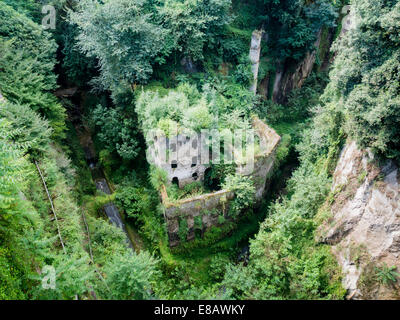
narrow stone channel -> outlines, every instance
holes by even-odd
[[[82,116],[80,108],[80,101],[76,101],[77,99],[73,99],[76,103],[72,114],[70,114],[71,118],[82,148],[85,154],[85,159],[89,166],[93,180],[95,183],[97,189],[105,194],[110,195],[112,194],[110,187],[102,170],[98,165],[94,145],[89,130],[82,121]],[[113,202],[108,202],[103,208],[104,212],[107,216],[110,222],[115,226],[123,230],[126,235],[126,240],[129,247],[136,252],[140,251],[142,244],[136,231],[126,225],[118,208]]]
[[[124,223],[122,219],[119,211],[115,204],[112,202],[110,202],[103,207],[104,211],[112,224],[119,228],[123,230],[127,236],[127,241],[129,246],[133,249],[135,249],[134,248],[130,239]],[[111,193],[110,189],[107,182],[105,178],[100,178],[95,181],[96,187],[99,190],[106,194],[110,195]]]

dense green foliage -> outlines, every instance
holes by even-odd
[[[17,128],[22,128],[24,129],[14,135],[12,140],[22,146],[23,145],[27,153],[34,157],[36,157],[46,151],[50,141],[51,129],[50,129],[47,121],[42,119],[37,113],[25,105],[19,105],[8,103],[6,103],[0,106],[0,116],[6,118]]]
[[[189,0],[175,1],[167,0],[165,1],[160,1],[159,15],[163,25],[167,31],[171,42],[171,47],[178,52],[181,52],[184,56],[189,57],[195,61],[204,59],[203,52],[206,50],[212,50],[218,46],[218,38],[222,32],[225,25],[229,23],[230,19],[229,12],[230,4],[231,0],[219,0],[199,1]]]
[[[354,22],[356,27],[348,32],[336,45],[337,55],[331,78],[330,89],[326,98],[339,105],[344,109],[349,120],[348,129],[349,133],[355,137],[362,147],[370,147],[375,152],[389,158],[396,158],[400,157],[399,148],[400,144],[399,125],[399,96],[400,88],[398,78],[400,67],[398,34],[400,26],[399,22],[400,4],[396,1],[353,1],[355,15]]]
[[[331,37],[340,34],[340,26],[336,29],[339,7],[347,1],[325,0],[308,1],[302,0],[116,0],[46,1],[57,8],[56,30],[46,30],[40,25],[42,0],[2,0],[0,5],[0,93],[5,98],[0,100],[0,299],[341,299],[346,295],[341,283],[341,272],[329,245],[317,242],[316,235],[330,205],[332,175],[341,149],[347,137],[355,138],[361,146],[385,158],[400,159],[400,68],[399,33],[400,2],[393,0],[351,0],[356,18],[355,28],[340,36],[334,46],[333,65],[328,77],[318,60],[326,59]],[[237,173],[234,165],[212,163],[204,182],[196,181],[182,188],[168,183],[166,172],[147,163],[145,154],[147,133],[152,129],[161,129],[167,137],[170,129],[200,131],[204,129],[250,129],[253,114],[263,119],[283,137],[276,154],[269,192],[260,203],[256,203],[254,181]],[[170,249],[160,194],[164,185],[171,202],[224,188],[235,193],[228,210],[202,210],[192,223],[180,217],[177,224],[180,246]],[[284,106],[270,100],[277,70],[289,76],[313,47],[320,31],[321,36],[316,67],[302,87],[291,91]],[[259,75],[259,96],[247,89],[253,77],[248,56],[251,32],[264,29]],[[370,276],[386,286],[393,285],[399,275],[395,266],[379,265]],[[103,208],[111,202],[119,208],[126,231],[109,223]],[[55,269],[56,287],[48,290],[41,285],[49,267]],[[78,86],[77,94],[57,99],[54,94],[59,85],[62,89]],[[112,195],[95,190],[98,177],[107,179]],[[206,214],[213,214],[218,224],[206,229],[202,220]],[[188,233],[194,230],[195,240],[187,241]]]
[[[285,1],[265,0],[252,0],[236,4],[239,8],[247,13],[243,17],[240,23],[244,25],[249,24],[255,27],[261,27],[268,32],[268,45],[274,58],[278,58],[283,62],[287,58],[295,60],[301,59],[313,46],[319,29],[324,26],[328,27],[333,26],[333,21],[337,15],[334,5],[339,3],[339,1],[328,1],[324,0],[312,1],[305,1],[289,0]]]
[[[258,299],[273,298],[303,299],[310,298],[317,299],[321,298],[336,299],[341,298],[344,294],[340,282],[340,275],[328,247],[316,244],[314,234],[318,223],[315,217],[329,192],[330,181],[329,176],[329,153],[332,149],[337,150],[341,139],[340,118],[335,117],[335,110],[320,110],[314,120],[311,128],[304,132],[302,141],[298,147],[301,165],[294,173],[288,184],[288,195],[271,206],[268,211],[268,218],[261,224],[259,233],[251,243],[251,253],[249,266],[245,268],[241,266],[233,267],[227,271],[225,283],[232,288],[235,298],[254,298]]]
[[[98,60],[102,75],[94,81],[99,88],[114,89],[126,81],[129,85],[148,82],[155,66],[164,64],[170,55],[180,54],[190,59],[197,60],[203,58],[203,51],[207,48],[212,48],[217,45],[216,38],[221,31],[221,28],[229,22],[229,0],[195,1],[191,0],[175,1],[124,0],[99,2],[92,0],[79,1],[76,11],[70,11],[70,21],[77,26],[79,32],[77,36],[78,42],[83,51],[90,57],[94,57]]]
[[[133,119],[128,117],[124,117],[124,111],[120,108],[107,108],[99,105],[93,110],[92,117],[92,121],[95,127],[100,128],[97,137],[104,147],[111,152],[116,152],[122,159],[132,159],[136,157],[138,153],[139,143],[137,137],[137,122]]]
[[[78,184],[74,166],[59,145],[59,139],[63,137],[65,111],[49,91],[55,89],[56,77],[53,72],[56,44],[41,27],[1,2],[0,11],[5,23],[1,25],[0,90],[4,97],[0,102],[0,178],[1,182],[0,205],[0,299],[63,299],[86,298],[93,288],[101,298],[114,298],[107,291],[107,286],[101,279],[107,278],[107,272],[112,280],[114,269],[111,265],[100,272],[106,261],[115,261],[119,255],[127,255],[126,237],[122,232],[99,217],[97,212],[89,212],[88,223],[93,242],[88,244],[82,218],[83,214],[88,215],[84,208],[77,205],[76,193],[72,189]],[[134,272],[135,268],[147,270],[148,266],[156,264],[147,256],[131,254],[125,266]],[[42,286],[42,278],[48,274],[46,265],[55,269],[55,290],[49,290]],[[58,217],[58,222],[54,221],[52,210],[34,161],[36,161],[41,170]],[[150,285],[143,282],[135,291],[136,297],[146,294]],[[63,251],[57,229],[65,246]],[[97,265],[94,265],[91,256],[92,252]],[[64,146],[65,151],[69,153],[68,148]],[[20,8],[15,1],[16,8]]]
[[[152,129],[157,129],[162,130],[166,136],[171,132],[176,132],[181,133],[188,129],[194,132],[199,132],[203,129],[216,129],[221,131],[225,128],[230,129],[246,129],[250,128],[250,120],[248,116],[250,112],[249,106],[243,103],[239,104],[235,103],[242,92],[247,90],[238,85],[235,86],[236,93],[231,95],[227,92],[220,93],[215,89],[206,84],[203,88],[202,94],[193,86],[186,84],[182,84],[174,90],[169,90],[168,94],[160,97],[159,91],[145,91],[141,93],[138,99],[136,109],[140,123],[145,134]]]
[[[0,225],[1,229],[0,246],[0,295],[1,299],[17,299],[26,298],[23,289],[26,284],[26,275],[28,266],[22,260],[27,252],[21,251],[20,245],[22,240],[18,234],[22,230],[21,226],[30,224],[30,216],[19,197],[19,190],[22,186],[23,180],[23,176],[26,172],[27,163],[25,159],[21,157],[21,153],[16,144],[11,144],[11,140],[14,134],[18,134],[18,130],[12,130],[9,122],[2,118],[0,122],[0,162],[1,166],[0,175],[1,186],[0,201]],[[19,244],[18,247],[15,243]]]
[[[117,86],[122,82],[132,83],[147,81],[152,72],[152,61],[163,49],[163,39],[165,35],[165,30],[154,23],[151,13],[148,9],[150,1],[136,0],[138,1],[125,0],[107,1],[102,4],[97,1],[87,0],[79,2],[77,11],[70,13],[71,22],[77,24],[79,31],[78,38],[80,46],[90,56],[97,57],[101,70],[101,77],[97,79],[96,83],[99,87],[110,88]]]
[[[252,180],[248,177],[237,175],[228,175],[226,178],[221,188],[235,192],[235,198],[231,205],[229,215],[234,216],[238,215],[243,209],[251,208],[254,202],[255,198],[255,188]]]
[[[0,89],[2,93],[9,101],[20,104],[25,104],[42,115],[47,118],[54,131],[54,136],[58,138],[63,137],[65,112],[54,96],[49,92],[56,88],[56,77],[53,72],[56,61],[55,56],[57,45],[47,32],[28,18],[14,10],[2,2],[0,2],[0,17],[3,22],[0,27]]]
[[[107,280],[108,286],[112,293],[114,299],[127,299],[142,300],[151,298],[151,283],[156,281],[157,276],[156,261],[147,253],[141,253],[137,255],[126,253],[123,255],[114,257],[112,261],[108,262],[105,266],[105,271],[108,275]]]

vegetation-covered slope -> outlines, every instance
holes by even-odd
[[[340,270],[330,252],[330,246],[321,244],[314,238],[316,229],[328,216],[323,211],[334,202],[339,190],[331,190],[331,179],[338,154],[347,136],[357,141],[362,148],[369,148],[379,156],[399,160],[398,153],[399,104],[398,57],[399,50],[397,32],[399,5],[398,1],[371,1],[357,0],[352,2],[355,27],[335,43],[336,57],[330,75],[330,81],[321,100],[321,106],[315,107],[312,124],[303,132],[301,142],[296,146],[299,153],[300,166],[293,175],[288,184],[288,195],[271,206],[268,211],[268,218],[261,224],[259,233],[251,243],[250,263],[246,268],[235,267],[227,274],[226,279],[236,293],[236,297],[259,298],[342,298],[344,293],[340,285]],[[375,277],[375,270],[370,270],[367,277]],[[395,273],[391,281],[397,282]],[[319,208],[326,202],[325,208]]]
[[[0,299],[186,299],[207,298],[236,299],[343,299],[346,293],[341,284],[341,272],[329,245],[316,242],[316,229],[327,219],[325,209],[333,203],[336,195],[331,189],[332,177],[340,151],[347,138],[355,139],[361,148],[370,148],[378,157],[399,160],[400,87],[399,82],[399,1],[350,0],[355,16],[355,28],[336,39],[329,78],[320,68],[318,58],[313,72],[304,85],[288,94],[285,105],[275,103],[269,98],[274,88],[276,70],[283,68],[290,74],[313,49],[323,58],[330,43],[329,37],[340,33],[339,11],[346,1],[327,0],[305,1],[246,0],[109,0],[53,1],[58,14],[56,30],[44,30],[40,23],[42,1],[2,0],[0,6],[0,92],[4,98],[0,103]],[[159,172],[150,169],[146,159],[144,133],[154,127],[165,129],[175,121],[197,130],[217,124],[230,129],[248,127],[247,116],[254,113],[271,125],[282,137],[268,194],[261,205],[249,207],[235,226],[226,230],[216,227],[195,241],[170,250],[157,186],[163,178]],[[268,95],[255,95],[248,90],[253,75],[248,57],[251,33],[256,29],[264,29],[259,75],[260,82],[270,90]],[[140,252],[134,252],[127,246],[125,233],[108,222],[102,207],[113,200],[122,212],[129,232],[140,238]],[[96,169],[103,171],[114,194],[107,196],[95,190]],[[55,267],[57,288],[46,290],[42,285],[43,276],[47,275],[46,266]],[[214,166],[210,180],[224,181],[230,170]],[[71,96],[58,92],[53,94],[60,87],[76,93]],[[84,148],[91,135],[94,143],[89,152]],[[313,47],[319,35],[321,39],[318,49]],[[53,211],[46,189],[54,206]]]

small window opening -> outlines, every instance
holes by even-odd
[[[174,184],[179,187],[179,179],[176,177],[175,176],[172,180],[172,184]]]
[[[197,157],[192,157],[192,162],[191,167],[195,167],[197,164]]]

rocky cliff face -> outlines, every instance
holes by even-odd
[[[301,88],[304,82],[310,74],[313,68],[316,58],[317,51],[314,50],[307,53],[305,58],[292,70],[288,70],[284,68],[283,70],[278,69],[275,76],[274,86],[273,87],[272,100],[278,103],[285,104],[290,93],[294,89]],[[317,39],[314,44],[315,48],[317,48],[320,46],[321,38],[321,30],[318,31]]]
[[[342,268],[343,276],[343,285],[348,291],[347,299],[400,299],[400,292],[399,281],[384,281],[390,274],[387,267],[398,267],[396,271],[400,273],[400,170],[391,160],[379,165],[372,155],[366,151],[359,150],[353,141],[343,149],[334,174],[331,199],[327,204],[328,218],[319,230],[318,240],[332,245],[332,250]]]
[[[260,60],[261,46],[261,42],[263,34],[263,30],[255,30],[252,34],[251,40],[250,51],[249,55],[251,63],[251,68],[253,75],[253,82],[250,87],[250,91],[254,92],[255,95],[257,91],[257,85],[259,68]]]
[[[331,28],[332,29],[320,29],[316,34],[316,40],[314,43],[314,49],[308,52],[302,60],[294,64],[292,61],[276,61],[276,70],[274,73],[270,72],[264,78],[260,79],[257,89],[259,94],[260,94],[266,98],[270,97],[275,103],[286,104],[288,100],[289,95],[294,89],[298,89],[302,87],[305,81],[314,69],[316,62],[318,56],[320,65],[315,69],[319,71],[326,71],[329,67],[333,60],[329,49],[333,43],[335,30]],[[267,58],[263,58],[264,62],[272,63],[268,58]],[[268,33],[263,34],[268,40]],[[263,39],[266,43],[267,40]]]

